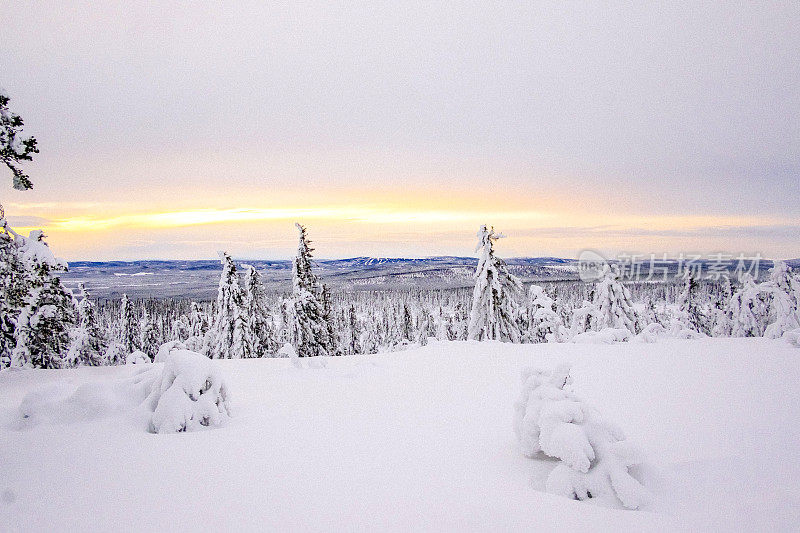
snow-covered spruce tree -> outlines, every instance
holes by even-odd
[[[161,345],[161,336],[157,326],[155,317],[151,317],[145,308],[140,324],[141,337],[139,345],[142,352],[152,361],[153,361]]]
[[[527,308],[528,318],[528,329],[525,333],[525,341],[531,343],[558,342],[561,338],[561,330],[562,326],[560,318],[553,308],[555,302],[544,291],[539,285],[531,285],[528,294],[528,304]]]
[[[8,368],[11,364],[13,350],[16,344],[16,321],[9,310],[7,304],[3,299],[2,293],[0,293],[0,370]]]
[[[54,273],[68,269],[66,263],[54,257],[44,239],[44,233],[40,230],[31,231],[29,237],[24,237],[13,230],[9,225],[0,206],[0,314],[2,318],[3,343],[5,347],[0,350],[0,361],[7,361],[9,353],[16,345],[16,336],[15,331],[18,318],[22,311],[29,303],[34,290],[41,288]]]
[[[19,312],[15,326],[15,345],[11,358],[11,366],[21,366],[39,368],[57,368],[63,365],[69,345],[69,329],[75,324],[76,314],[72,295],[61,284],[56,272],[66,270],[66,263],[55,258],[44,239],[42,230],[31,231],[29,237],[23,237],[10,228],[4,218],[0,215],[0,223],[6,236],[13,241],[11,254],[19,263],[16,268],[21,268],[18,279],[11,279],[11,290],[6,293],[6,301],[13,301],[24,294],[23,307]]]
[[[29,297],[28,304],[21,313],[17,323],[16,338],[16,346],[12,355],[11,366],[20,367],[53,369],[64,367],[70,345],[69,331],[76,322],[76,312],[72,295],[62,286],[59,277],[48,276],[42,278],[41,286],[36,287]]]
[[[34,137],[22,138],[23,121],[20,116],[10,111],[8,105],[10,98],[0,89],[0,160],[11,170],[13,177],[13,188],[19,190],[27,190],[33,187],[28,175],[23,172],[19,165],[22,161],[31,161],[33,153],[38,153],[37,142]]]
[[[140,329],[133,304],[129,299],[126,294],[123,294],[120,307],[119,342],[126,353],[132,353],[140,348]]]
[[[18,244],[14,239],[12,234],[6,230],[5,220],[0,212],[0,275],[0,369],[10,366],[12,352],[16,344],[16,336],[15,332],[17,319],[25,305],[28,292],[30,288],[29,272],[20,257]]]
[[[266,300],[258,272],[253,266],[249,266],[245,278],[245,290],[244,303],[245,311],[249,319],[253,345],[253,357],[271,357],[276,354],[279,348],[271,315],[266,305]]]
[[[412,315],[407,304],[403,303],[402,307],[400,325],[400,334],[403,341],[410,341],[414,340],[414,331]]]
[[[67,358],[67,366],[100,366],[106,364],[105,358],[109,343],[105,329],[101,326],[96,313],[96,308],[82,283],[80,289],[80,301],[77,306],[78,324],[70,332],[70,345]]]
[[[346,320],[346,324],[345,349],[348,354],[354,354],[361,353],[360,342],[361,330],[354,305],[351,303],[347,311]]]
[[[643,327],[641,320],[632,304],[629,290],[619,281],[617,272],[606,266],[601,279],[594,288],[592,304],[595,310],[592,314],[592,329],[599,331],[605,328],[626,329],[633,334],[639,333]]]
[[[293,282],[291,324],[292,335],[295,349],[299,357],[305,357],[331,355],[335,354],[334,341],[330,334],[331,330],[325,308],[321,299],[323,291],[317,278],[312,271],[311,263],[313,250],[309,245],[305,227],[296,223],[299,234],[299,240],[297,254],[293,263]]]
[[[638,509],[648,501],[648,492],[632,474],[630,467],[640,464],[642,460],[636,449],[627,442],[621,429],[603,419],[598,411],[573,393],[569,365],[561,365],[551,372],[529,368],[524,372],[521,395],[515,406],[515,430],[524,456],[533,457],[540,453],[561,460],[546,479],[546,491],[577,500],[593,499],[612,505],[621,505],[630,509]]]
[[[192,302],[191,307],[191,312],[189,316],[190,332],[190,337],[194,337],[203,338],[205,335],[209,327],[209,320],[208,316],[201,308],[197,302]]]
[[[732,296],[728,312],[731,323],[731,337],[760,337],[764,335],[768,318],[768,305],[766,298],[761,289],[749,273],[743,273],[741,280],[742,285]]]
[[[173,320],[169,336],[169,340],[177,340],[183,342],[189,339],[191,330],[188,318],[184,315],[180,315]]]
[[[683,276],[684,282],[683,289],[678,298],[679,312],[679,319],[684,327],[693,331],[707,335],[711,333],[708,316],[706,312],[703,308],[701,298],[699,294],[699,286],[697,281],[691,273],[687,268]]]
[[[479,240],[475,250],[480,254],[475,276],[475,284],[468,329],[468,340],[494,340],[517,343],[521,341],[521,336],[516,320],[518,301],[523,286],[518,279],[510,274],[504,261],[494,255],[494,242],[505,236],[495,233],[493,227],[489,228],[483,224],[477,234]]]
[[[222,260],[223,270],[221,275],[218,289],[216,315],[213,325],[210,331],[209,356],[213,359],[237,359],[253,357],[252,341],[249,319],[245,310],[244,294],[239,283],[237,272],[233,261],[227,253],[222,253]]]
[[[731,335],[732,325],[731,320],[729,316],[728,311],[733,293],[733,289],[731,283],[730,278],[726,276],[720,282],[720,286],[718,290],[716,299],[714,303],[713,316],[712,337],[722,337]]]
[[[324,284],[321,284],[321,291],[320,302],[322,306],[323,314],[323,318],[328,330],[327,336],[330,343],[329,355],[333,356],[337,356],[341,355],[341,351],[339,348],[339,340],[334,325],[334,318],[332,308],[333,303],[331,294],[328,286]]]
[[[769,306],[769,325],[765,328],[764,336],[771,338],[779,338],[788,332],[800,328],[800,283],[791,274],[791,269],[785,262],[777,261],[770,273],[770,280],[761,284],[760,288],[770,295]]]

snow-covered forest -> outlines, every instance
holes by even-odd
[[[290,343],[299,356],[369,354],[402,350],[427,344],[428,340],[496,340],[515,343],[581,343],[654,342],[659,338],[746,337],[791,338],[800,326],[800,278],[784,262],[776,262],[765,280],[758,282],[745,271],[738,280],[724,275],[717,280],[699,279],[688,268],[677,281],[625,283],[611,264],[595,282],[545,282],[525,286],[510,273],[494,249],[497,238],[492,229],[481,228],[477,249],[480,259],[475,275],[475,289],[332,291],[314,273],[312,250],[306,228],[299,225],[298,249],[293,264],[293,286],[291,294],[278,295],[264,291],[258,270],[223,254],[217,301],[190,301],[185,299],[111,300],[96,301],[84,290],[70,291],[58,279],[67,264],[55,258],[40,231],[23,238],[2,219],[2,278],[3,334],[0,349],[0,367],[62,368],[154,361],[162,344],[178,342],[188,349],[216,359],[282,357],[281,347]]]

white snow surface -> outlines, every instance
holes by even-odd
[[[326,358],[325,368],[295,368],[289,358],[212,361],[236,399],[236,416],[217,429],[174,434],[148,433],[149,411],[141,407],[154,382],[147,376],[162,364],[53,370],[7,370],[0,373],[0,531],[238,530],[243,531],[514,531],[518,530],[639,531],[783,531],[800,529],[800,401],[800,359],[796,348],[781,338],[706,338],[694,340],[660,339],[653,343],[511,345],[492,342],[430,342],[426,347],[388,354]],[[568,362],[575,393],[589,401],[641,448],[649,462],[636,471],[652,498],[640,511],[626,511],[545,493],[545,481],[559,462],[525,457],[513,431],[514,404],[518,397],[520,372],[530,366],[552,369]]]

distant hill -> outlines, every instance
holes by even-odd
[[[70,262],[70,271],[62,275],[63,282],[71,288],[83,282],[92,295],[101,298],[119,298],[124,293],[136,298],[185,297],[199,299],[213,298],[216,293],[218,273],[222,270],[219,260],[143,260],[98,262],[82,261]],[[431,288],[454,288],[471,286],[477,259],[473,257],[439,256],[426,258],[386,258],[364,257],[316,261],[317,272],[331,288],[347,290]],[[511,272],[526,282],[549,280],[574,280],[578,279],[577,260],[552,257],[520,257],[506,260]],[[252,265],[260,272],[268,290],[289,291],[291,284],[291,260],[237,260],[237,265]],[[671,260],[655,262],[652,266],[660,276],[675,276],[681,263]],[[772,261],[761,261],[759,268],[761,275],[772,267]],[[800,258],[787,261],[793,268],[800,269]],[[728,262],[723,268],[728,271],[735,270],[735,262]],[[707,271],[711,261],[701,261],[703,272]],[[642,263],[639,270],[651,267],[650,263]]]

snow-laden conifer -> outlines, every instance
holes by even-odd
[[[214,363],[198,353],[183,349],[173,349],[168,351],[165,357],[163,369],[152,383],[151,391],[144,404],[152,413],[149,430],[154,433],[172,433],[198,430],[206,427],[222,425],[230,418],[231,414],[229,391],[224,379]],[[153,369],[151,373],[159,370]]]
[[[595,286],[592,300],[593,312],[591,312],[591,325],[593,330],[598,331],[606,328],[619,329],[626,329],[636,335],[642,328],[641,320],[632,304],[630,292],[618,279],[618,273],[613,269],[606,267],[599,282]]]
[[[494,254],[494,242],[504,236],[495,232],[484,224],[477,233],[478,239],[476,250],[480,255],[475,275],[475,283],[468,329],[468,339],[473,340],[497,340],[505,342],[521,342],[521,335],[516,321],[518,309],[517,301],[522,290],[521,282],[509,273],[505,262]]]
[[[118,337],[119,343],[127,354],[132,353],[140,348],[140,325],[133,304],[127,296],[127,294],[123,294],[121,301],[120,310],[119,335]]]
[[[266,300],[258,271],[253,266],[249,266],[245,276],[244,307],[249,321],[253,344],[253,357],[269,357],[274,356],[279,348],[275,333],[275,328],[271,314],[266,305]]]
[[[153,362],[161,344],[161,336],[157,326],[155,317],[152,317],[145,309],[140,323],[141,339],[139,345],[142,352]]]
[[[208,330],[209,328],[209,317],[201,308],[197,302],[192,302],[191,307],[191,311],[189,318],[190,337],[194,337],[203,338]]]
[[[770,338],[780,338],[786,333],[800,328],[800,282],[792,276],[791,269],[785,262],[777,261],[771,271],[769,280],[761,284],[761,289],[770,295],[770,322],[763,335]]]
[[[758,337],[763,336],[767,324],[769,308],[766,296],[750,274],[744,273],[741,279],[741,287],[734,294],[731,300],[728,313],[731,321],[731,335],[735,337]]]
[[[3,242],[7,246],[5,257],[12,262],[10,284],[4,287],[6,307],[10,301],[13,313],[21,297],[22,306],[16,319],[14,329],[15,343],[10,362],[11,366],[20,366],[38,368],[58,368],[64,366],[69,348],[69,330],[77,323],[76,311],[72,294],[64,288],[56,274],[67,269],[66,263],[54,257],[41,230],[31,231],[28,237],[23,237],[10,228],[0,208],[0,224],[5,235]],[[20,275],[13,280],[15,270]]]
[[[720,282],[720,286],[718,290],[716,298],[714,302],[713,315],[712,319],[713,323],[711,335],[715,337],[731,336],[732,324],[728,311],[733,293],[733,289],[731,283],[730,278],[726,276]]]
[[[528,329],[525,333],[525,338],[526,342],[536,343],[551,342],[558,342],[562,337],[561,333],[562,326],[560,318],[554,309],[554,302],[540,286],[536,285],[531,285],[528,292],[528,302],[527,309],[528,319],[527,321]]]
[[[90,299],[85,287],[81,283],[80,288],[80,300],[77,306],[78,323],[70,332],[70,345],[67,360],[69,366],[98,366],[108,364],[105,358],[109,345],[108,335],[97,317],[95,304]]]
[[[13,188],[19,190],[31,189],[33,185],[28,176],[19,165],[24,161],[32,161],[32,155],[39,152],[36,139],[32,137],[23,138],[22,133],[23,121],[21,117],[10,110],[8,104],[11,98],[0,89],[0,159],[11,171],[13,175]]]
[[[707,312],[704,308],[702,300],[699,294],[699,285],[697,280],[688,268],[684,273],[683,278],[684,282],[683,289],[678,298],[679,311],[679,315],[678,319],[684,327],[693,331],[704,334],[711,334],[711,329],[709,325],[710,320]]]
[[[214,359],[231,359],[250,358],[253,353],[249,319],[246,312],[243,292],[239,283],[236,267],[228,254],[224,253],[221,260],[223,267],[218,289],[216,315],[210,334],[209,356]]]
[[[27,305],[19,316],[16,332],[16,346],[12,355],[11,366],[20,367],[53,369],[64,367],[70,344],[69,332],[76,321],[76,312],[72,296],[62,285],[59,278],[54,276],[48,276],[41,279],[41,285],[33,290],[29,297]]]
[[[334,340],[331,336],[331,330],[326,310],[321,300],[323,296],[323,288],[312,270],[312,249],[304,226],[296,224],[299,234],[299,239],[297,253],[293,262],[293,289],[291,302],[292,310],[290,318],[291,335],[298,357],[306,357],[335,354]]]

